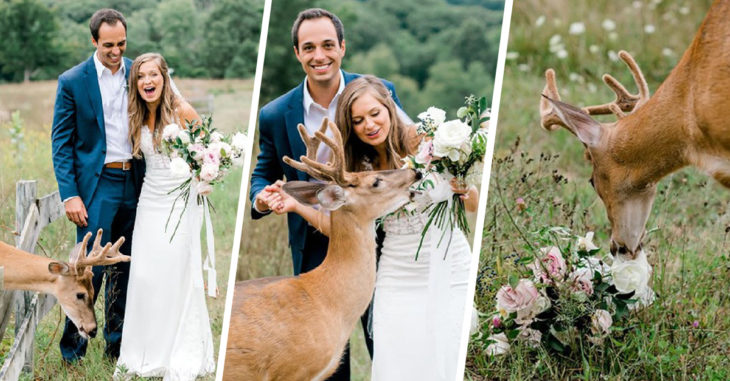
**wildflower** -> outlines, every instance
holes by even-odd
[[[525,201],[522,197],[518,197],[516,200],[516,207],[519,212],[521,212],[527,209],[527,206]]]
[[[654,25],[652,24],[647,24],[644,28],[644,32],[647,34],[652,34],[654,33],[656,29]]]
[[[536,19],[535,24],[536,27],[539,27],[543,25],[546,19],[546,18],[543,14]]]
[[[614,21],[610,19],[606,19],[602,22],[602,26],[604,30],[608,31],[612,31],[615,29],[616,25]]]
[[[585,25],[581,22],[575,22],[570,25],[569,30],[569,34],[574,35],[579,35],[584,33],[585,31]]]

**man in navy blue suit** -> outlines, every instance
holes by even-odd
[[[251,180],[250,197],[252,204],[252,218],[257,219],[271,212],[268,202],[273,184],[282,179],[309,181],[311,176],[285,165],[281,159],[285,155],[296,159],[307,152],[297,129],[298,124],[303,124],[311,134],[319,128],[324,117],[334,120],[337,100],[346,84],[361,75],[341,71],[340,65],[345,53],[344,27],[337,16],[323,9],[308,9],[299,13],[292,27],[292,40],[294,52],[307,77],[301,84],[263,107],[259,115],[260,152]],[[287,213],[289,238],[295,275],[314,269],[324,260],[329,240],[295,213]],[[342,364],[329,380],[349,380],[349,347],[344,354]],[[384,80],[396,103],[400,106],[393,84]],[[318,152],[318,160],[325,161],[330,153],[325,147]],[[372,342],[366,333],[368,349],[372,357]],[[367,316],[362,316],[363,327],[367,326]]]
[[[77,243],[88,232],[95,233],[99,228],[103,229],[102,242],[114,241],[123,236],[127,239],[120,251],[130,255],[132,232],[144,168],[142,163],[132,158],[127,112],[128,92],[136,89],[128,89],[127,81],[132,62],[123,56],[126,46],[126,21],[120,12],[110,9],[101,9],[92,16],[90,22],[91,40],[96,50],[90,58],[59,76],[52,130],[52,144],[54,171],[68,219],[77,225]],[[129,268],[129,262],[110,266],[93,268],[94,303],[103,279],[106,275],[104,337],[106,341],[105,355],[113,360],[119,356]],[[72,322],[67,318],[60,344],[61,352],[65,362],[75,362],[85,354],[88,339],[96,335],[95,331],[80,334]]]

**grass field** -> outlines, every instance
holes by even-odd
[[[634,92],[635,86],[624,63],[612,61],[610,52],[625,49],[632,53],[647,77],[651,91],[655,90],[676,63],[693,36],[709,6],[709,1],[689,2],[650,1],[644,2],[570,2],[554,1],[515,1],[509,48],[512,53],[506,67],[475,301],[478,309],[484,313],[482,324],[486,325],[494,309],[494,297],[499,287],[505,283],[518,258],[529,255],[528,243],[538,229],[548,226],[565,226],[582,235],[589,231],[596,231],[595,243],[606,252],[610,228],[603,205],[588,182],[592,170],[583,157],[583,146],[564,129],[550,133],[539,127],[538,100],[544,84],[543,71],[550,66],[556,68],[562,100],[581,106],[609,102],[614,96],[600,81],[600,75],[608,71]],[[586,347],[568,357],[517,346],[509,355],[493,358],[486,356],[484,338],[473,337],[468,352],[466,378],[475,380],[496,379],[520,380],[525,379],[622,379],[721,380],[730,378],[730,299],[726,294],[730,278],[729,247],[730,215],[728,191],[697,170],[688,168],[667,177],[659,183],[657,197],[648,222],[644,245],[654,269],[652,285],[659,297],[655,303],[632,317],[629,325],[617,329],[612,340],[600,348]],[[568,31],[574,22],[583,22],[583,32],[571,35]],[[522,211],[517,207],[516,198],[523,198],[528,208]],[[568,57],[558,58],[561,42]],[[557,44],[550,44],[550,39],[562,41]]]
[[[0,85],[0,147],[0,206],[0,240],[14,243],[15,219],[15,183],[21,179],[38,179],[39,195],[45,195],[57,189],[52,167],[50,134],[56,86],[55,81]],[[103,337],[91,340],[86,358],[80,365],[68,367],[63,365],[58,347],[62,329],[62,313],[57,305],[41,322],[36,336],[34,375],[24,375],[22,379],[35,380],[87,380],[110,379],[115,365],[103,357]],[[208,307],[215,341],[215,351],[217,357],[231,255],[241,173],[237,168],[212,194],[211,201],[217,211],[212,216],[216,242],[216,262],[220,295],[217,299],[207,298]],[[213,95],[213,125],[223,132],[246,131],[253,84],[248,80],[195,80],[177,79],[176,83],[183,95],[193,102],[193,106],[200,110],[207,108],[206,96]],[[43,231],[39,241],[38,254],[64,259],[75,241],[75,227],[64,218],[55,222]],[[19,110],[23,125],[22,129],[23,137],[16,143],[12,142],[11,124],[7,120],[14,110]],[[12,342],[12,329],[8,329],[0,346],[0,360],[4,357]],[[102,324],[102,300],[97,305],[97,320]],[[204,379],[213,379],[212,375]]]

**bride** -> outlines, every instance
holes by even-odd
[[[464,234],[459,230],[442,232],[430,227],[419,256],[415,258],[422,231],[428,217],[428,211],[422,211],[426,204],[447,200],[454,192],[462,195],[467,211],[477,210],[478,196],[476,188],[457,189],[455,183],[440,176],[431,176],[434,187],[423,194],[416,213],[396,213],[384,218],[385,237],[376,277],[372,323],[373,329],[374,354],[372,368],[372,381],[404,380],[453,380],[456,370],[466,298],[470,248]],[[396,107],[387,89],[380,80],[372,76],[363,76],[347,85],[338,100],[336,122],[342,134],[345,147],[346,170],[352,171],[397,169],[401,167],[401,158],[413,153],[421,139],[414,126],[405,126],[396,115]],[[329,219],[323,217],[319,211],[299,203],[280,189],[280,183],[269,187],[276,192],[269,200],[271,209],[277,213],[296,212],[325,234],[329,233]],[[443,232],[446,238],[438,245]]]
[[[195,186],[191,187],[191,193],[187,207],[178,201],[170,219],[170,227],[166,229],[167,220],[179,191],[172,192],[190,176],[176,177],[170,172],[170,159],[159,152],[162,130],[167,124],[176,123],[184,127],[186,121],[201,121],[200,117],[186,101],[175,95],[170,86],[167,65],[163,57],[155,52],[140,55],[133,63],[129,77],[130,95],[129,103],[130,133],[133,155],[145,157],[146,172],[138,204],[132,243],[133,262],[131,266],[120,356],[117,363],[116,376],[135,374],[144,377],[162,377],[166,380],[191,380],[214,370],[213,343],[208,313],[205,302],[200,249],[201,210],[196,201]],[[172,237],[173,227],[185,207],[178,231]]]

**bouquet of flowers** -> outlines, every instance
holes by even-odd
[[[576,238],[574,246],[560,247],[554,246],[538,249],[536,255],[522,258],[517,263],[525,265],[526,271],[523,277],[509,276],[509,283],[500,288],[496,295],[496,311],[486,324],[489,332],[487,351],[488,355],[497,355],[509,352],[511,342],[520,341],[532,347],[541,346],[562,353],[568,353],[578,340],[584,339],[595,345],[600,345],[611,334],[614,323],[627,317],[630,310],[651,304],[656,296],[648,283],[652,271],[643,251],[634,259],[628,260],[618,257],[611,262],[611,256],[599,257],[600,249],[592,243],[593,233],[589,232],[585,237],[572,236],[563,228],[549,228],[549,234],[558,234],[571,238]]]
[[[466,97],[465,105],[457,111],[457,119],[446,121],[446,112],[433,106],[419,114],[418,133],[424,136],[416,155],[405,157],[407,167],[419,170],[425,175],[431,172],[442,174],[449,174],[456,178],[459,188],[466,188],[470,185],[475,185],[481,180],[481,173],[487,142],[487,124],[489,116],[485,97],[477,98],[473,95]],[[436,203],[429,213],[429,217],[422,233],[416,257],[417,258],[428,228],[434,223],[441,229],[451,231],[455,226],[468,234],[470,230],[468,225],[464,203],[457,193],[451,199]],[[434,186],[430,180],[424,180],[419,186],[420,191]]]
[[[180,191],[173,205],[180,199],[186,206],[190,195],[191,187],[195,186],[198,197],[198,204],[202,204],[204,200],[212,191],[212,186],[220,182],[229,172],[233,165],[242,165],[246,142],[246,136],[242,133],[238,132],[231,136],[225,136],[211,126],[211,118],[206,116],[199,124],[194,121],[186,121],[186,127],[182,128],[176,124],[169,124],[163,129],[162,138],[162,151],[171,158],[170,167],[171,172],[177,176],[191,175],[188,179],[169,193]],[[173,232],[173,237],[180,223],[179,219]],[[172,209],[166,224],[166,228],[172,214]],[[185,209],[180,214],[181,219]]]

